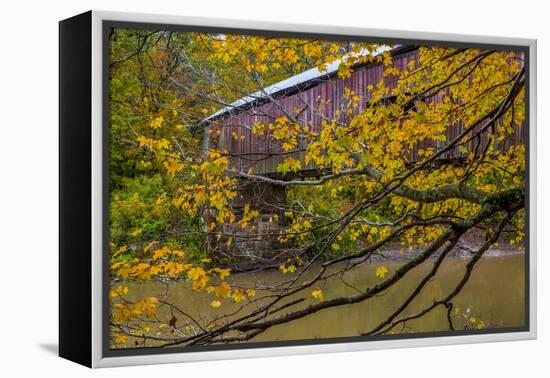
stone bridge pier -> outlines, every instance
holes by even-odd
[[[231,202],[236,221],[232,223],[219,224],[216,232],[223,236],[210,237],[209,244],[210,251],[216,258],[237,270],[255,269],[255,267],[276,266],[285,258],[285,247],[279,242],[278,237],[287,224],[284,214],[286,203],[286,195],[284,187],[262,182],[251,182],[247,180],[240,180],[237,198]],[[252,209],[260,213],[249,221],[245,227],[239,222],[243,217],[247,205]]]

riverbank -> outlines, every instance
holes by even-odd
[[[373,263],[378,263],[392,261],[396,262],[405,261],[412,259],[423,249],[418,246],[412,246],[412,248],[404,247],[397,243],[388,243],[371,255],[368,262]],[[449,252],[448,257],[463,258],[468,258],[475,254],[479,248],[485,241],[485,231],[476,229],[470,231],[462,237],[454,248]],[[239,261],[235,261],[227,266],[235,273],[243,273],[266,270],[277,270],[281,264],[285,263],[284,259],[274,260],[262,265],[257,260],[245,259],[241,258]],[[510,240],[503,235],[491,248],[484,253],[484,257],[496,257],[512,255],[521,255],[525,253],[522,245],[511,245]],[[439,250],[430,257],[433,258],[439,257]]]

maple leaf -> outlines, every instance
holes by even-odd
[[[113,257],[115,257],[120,254],[124,253],[128,248],[127,244],[122,246],[113,254]]]
[[[216,296],[217,297],[228,297],[230,294],[231,290],[231,286],[225,282],[222,282],[222,283],[214,288],[214,293]]]
[[[150,243],[145,246],[143,250],[145,251],[143,252],[148,252],[151,247],[157,242],[155,241],[151,241]]]
[[[376,276],[380,278],[384,278],[384,277],[388,271],[388,270],[385,266],[381,265],[376,268],[376,273],[375,271]]]
[[[239,289],[235,289],[233,293],[232,297],[235,303],[238,303],[246,299],[246,295]]]
[[[321,301],[323,301],[324,298],[323,293],[320,289],[317,289],[313,291],[312,290],[311,295],[312,297]]]
[[[157,117],[150,122],[150,127],[153,129],[158,129],[162,127],[164,120],[165,119],[161,116]]]

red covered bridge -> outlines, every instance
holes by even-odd
[[[257,123],[267,124],[284,115],[283,110],[293,114],[299,109],[298,119],[302,125],[307,125],[311,131],[320,131],[323,119],[334,118],[344,99],[344,88],[348,88],[363,98],[354,114],[362,111],[368,103],[370,96],[369,86],[375,86],[382,78],[390,88],[396,84],[390,76],[384,77],[384,67],[382,63],[355,64],[350,78],[340,79],[337,75],[337,63],[330,66],[324,73],[315,68],[275,84],[260,91],[238,100],[207,118],[210,133],[208,146],[227,150],[230,155],[230,167],[245,173],[252,165],[255,174],[271,176],[276,175],[278,165],[289,156],[302,161],[302,169],[298,176],[317,176],[315,167],[311,164],[305,165],[303,161],[305,153],[301,151],[290,154],[284,152],[281,141],[276,140],[270,135],[257,135],[252,133],[252,126]],[[405,69],[410,62],[418,60],[418,49],[413,46],[401,46],[390,50],[395,65],[400,69]],[[463,124],[458,122],[446,131],[448,141],[463,131]],[[465,155],[453,148],[441,158],[445,160],[452,160]],[[523,143],[523,130],[519,129],[508,143],[512,144]],[[472,140],[466,147],[472,152],[475,148],[476,142]],[[426,101],[440,101],[442,96],[437,94]],[[319,107],[319,98],[327,102],[320,112]],[[410,158],[414,162],[417,158],[416,151],[412,151]],[[346,122],[345,115],[341,113],[339,121]],[[379,49],[378,54],[390,48],[386,47]]]

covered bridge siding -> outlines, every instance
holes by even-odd
[[[285,159],[290,156],[302,161],[302,171],[298,173],[299,177],[315,175],[317,171],[313,164],[304,165],[304,153],[283,154],[282,143],[276,140],[270,135],[256,135],[252,133],[252,126],[257,123],[269,124],[276,118],[284,115],[282,108],[294,115],[298,108],[301,112],[298,117],[301,124],[306,125],[313,131],[320,131],[323,118],[333,118],[343,99],[345,87],[363,97],[355,114],[362,111],[367,104],[370,96],[368,85],[376,85],[383,77],[383,65],[379,63],[356,65],[350,78],[343,80],[336,77],[336,65],[325,74],[301,74],[277,84],[271,86],[271,96],[276,102],[266,100],[262,93],[244,98],[227,107],[209,118],[209,146],[227,150],[231,154],[230,167],[246,173],[252,165],[254,174],[273,176],[277,174],[277,166]],[[394,62],[400,69],[406,68],[408,63],[417,59],[419,51],[413,47],[404,46],[392,50]],[[463,131],[463,124],[458,122],[446,131],[448,141]],[[449,161],[464,156],[456,148],[447,152],[441,159]],[[523,130],[519,129],[509,143],[523,143]],[[410,152],[410,161],[417,160],[417,149]],[[476,141],[472,140],[466,147],[471,151],[475,150]],[[329,102],[319,111],[319,99]],[[427,101],[440,101],[442,96],[436,95]],[[392,88],[392,77],[385,77],[386,83]],[[298,148],[305,148],[303,142]],[[345,116],[341,114],[342,122]],[[286,178],[292,177],[287,174]]]
[[[284,153],[281,143],[269,135],[257,135],[252,133],[253,125],[257,123],[267,124],[284,115],[282,108],[294,115],[300,109],[298,119],[302,125],[307,125],[312,131],[320,131],[324,118],[333,118],[344,97],[344,88],[349,88],[362,98],[356,113],[362,111],[367,104],[370,96],[369,85],[375,86],[383,77],[383,65],[380,63],[356,64],[350,77],[346,79],[337,78],[337,64],[333,64],[326,72],[322,73],[315,69],[310,70],[283,81],[254,94],[239,100],[209,117],[207,143],[209,147],[228,151],[230,155],[230,167],[242,172],[247,172],[251,166],[254,174],[289,179],[297,176],[306,177],[319,175],[318,169],[312,164],[304,165],[304,152]],[[233,205],[237,215],[244,204],[251,202],[262,214],[253,225],[258,233],[265,234],[271,231],[276,232],[283,224],[275,225],[266,221],[278,211],[264,204],[269,203],[284,203],[285,199],[284,188],[262,183],[244,185],[240,195]],[[276,249],[278,254],[281,247],[276,242],[276,237],[257,240],[246,237],[239,239],[238,235],[247,233],[239,227],[225,224],[223,232],[236,234],[232,247],[226,248],[223,237],[217,244],[217,248],[225,249],[257,259],[268,258]],[[394,63],[401,69],[406,68],[410,61],[417,60],[418,51],[415,47],[403,46],[391,50]],[[293,176],[288,174],[282,177],[277,173],[277,166],[290,156],[302,161],[302,170]],[[451,140],[463,130],[464,125],[458,122],[447,130],[447,140]],[[441,159],[446,161],[459,159],[463,155],[456,148],[447,152]],[[523,143],[523,127],[519,128],[509,143]],[[414,162],[417,158],[417,150],[410,151],[410,160]],[[466,146],[469,151],[474,151],[476,142],[472,141]],[[331,100],[319,110],[319,99],[324,101]],[[427,101],[440,101],[442,97],[437,95]],[[386,83],[392,87],[391,77],[385,77]],[[305,148],[304,141],[297,148]],[[272,98],[267,99],[266,92]]]

